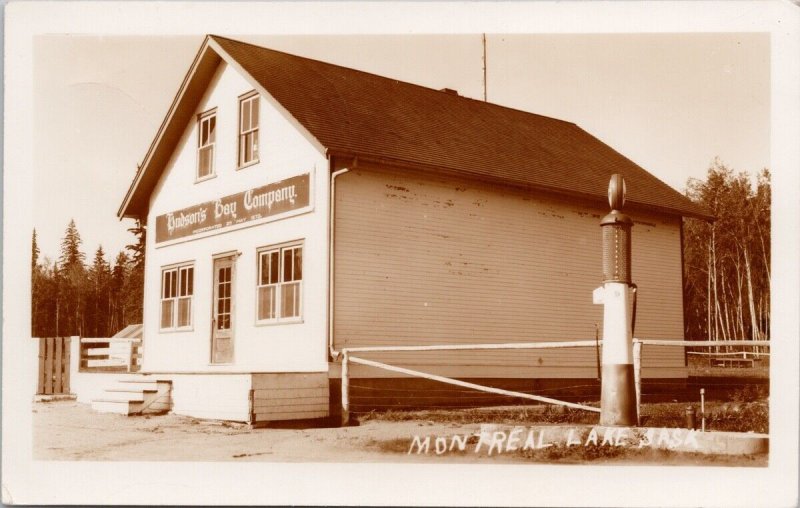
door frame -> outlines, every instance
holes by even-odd
[[[235,326],[236,321],[235,317],[236,301],[236,269],[237,261],[242,253],[236,250],[231,250],[212,255],[211,286],[210,324],[209,351],[209,364],[213,366],[222,366],[233,365],[235,362]],[[231,307],[230,311],[231,325],[230,330],[232,354],[230,362],[214,362],[214,357],[215,327],[216,321],[215,317],[217,302],[216,261],[227,258],[231,258]]]

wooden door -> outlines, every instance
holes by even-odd
[[[212,316],[211,359],[211,363],[233,363],[234,333],[234,279],[235,257],[229,256],[214,259],[213,267],[213,278],[214,284],[213,293]]]

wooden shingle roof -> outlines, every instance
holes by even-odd
[[[226,60],[231,59],[268,93],[331,154],[345,154],[459,173],[466,176],[544,191],[605,200],[610,174],[620,173],[626,178],[628,202],[675,215],[709,218],[708,212],[575,124],[460,96],[348,68],[277,51],[217,36],[208,36]],[[124,215],[125,202],[119,214]]]

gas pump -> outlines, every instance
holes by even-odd
[[[631,230],[634,222],[621,211],[625,203],[626,183],[620,174],[613,174],[609,182],[608,195],[611,212],[601,219],[602,246],[603,285],[593,291],[593,303],[604,305],[603,317],[601,403],[600,424],[610,426],[635,426],[637,422],[637,412],[633,360],[633,321],[635,310],[636,287],[631,281]]]

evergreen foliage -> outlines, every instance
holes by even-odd
[[[108,263],[104,249],[100,245],[95,251],[91,265],[86,266],[86,256],[81,250],[82,241],[76,223],[70,220],[61,243],[61,252],[57,262],[45,257],[41,259],[35,229],[32,238],[32,337],[68,336],[77,335],[89,337],[110,337],[129,324],[142,323],[144,252],[144,228],[139,224],[131,230],[136,235],[136,243],[125,247],[137,253],[136,258],[129,258],[125,250],[118,253],[112,265]]]

